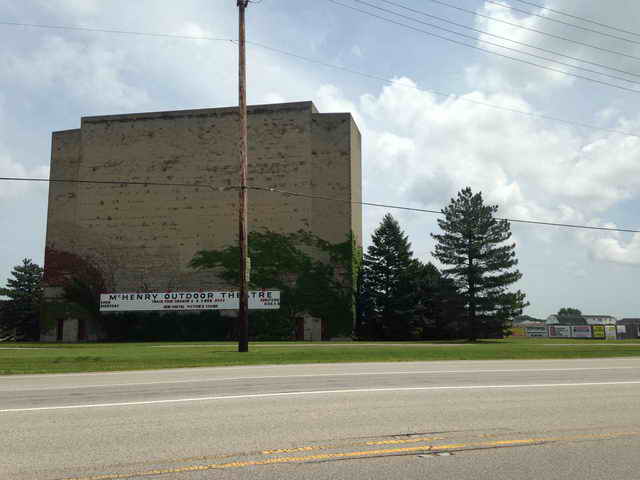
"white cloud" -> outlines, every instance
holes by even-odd
[[[413,81],[406,79],[384,88],[378,95],[363,95],[358,106],[348,104],[336,87],[323,87],[319,93],[323,105],[355,112],[367,126],[368,148],[366,154],[368,191],[379,195],[378,200],[392,199],[397,202],[433,209],[442,207],[463,187],[469,185],[476,191],[482,191],[487,202],[499,204],[501,216],[549,222],[601,225],[600,216],[623,201],[635,198],[640,190],[640,139],[613,134],[581,135],[566,128],[547,123],[543,124],[528,117],[486,107],[465,101],[469,99],[536,112],[522,97],[497,94],[486,96],[478,92],[472,92],[460,98],[437,99],[430,93],[417,90]],[[633,263],[637,261],[632,245],[624,246],[611,240],[600,240],[599,247],[597,259]],[[538,230],[541,238],[549,242],[553,237],[548,230]],[[632,126],[640,126],[637,119]]]
[[[6,153],[0,152],[0,176],[5,177],[28,178],[49,178],[49,167],[44,165],[33,168],[29,168],[15,161]],[[3,181],[0,185],[0,200],[7,202],[10,200],[22,198],[30,192],[37,191],[42,192],[47,190],[47,184],[43,182],[9,181]]]
[[[100,0],[39,0],[38,3],[39,8],[49,12],[59,14],[64,12],[66,14],[80,17],[84,17],[98,13],[100,9]]]
[[[53,89],[64,92],[66,97],[80,104],[101,110],[107,108],[129,110],[141,104],[148,104],[149,97],[143,88],[129,84],[124,80],[123,75],[129,67],[127,55],[118,49],[95,45],[84,45],[72,42],[57,36],[47,36],[42,39],[37,49],[24,56],[17,52],[6,50],[0,55],[0,59],[7,67],[4,82],[15,82],[23,89],[42,94],[46,91]]]
[[[275,92],[268,92],[263,98],[262,103],[281,103],[285,101],[284,97],[280,94]]]
[[[635,234],[630,241],[625,241],[619,238],[612,237],[596,239],[591,245],[591,252],[596,259],[627,265],[640,266],[640,235]]]
[[[476,28],[488,33],[479,35],[477,45],[498,53],[518,58],[554,69],[615,83],[621,83],[614,79],[545,60],[483,43],[481,40],[508,47],[556,61],[593,70],[604,70],[595,65],[578,62],[568,57],[572,57],[613,67],[619,70],[637,71],[637,62],[628,56],[640,56],[640,45],[621,41],[595,33],[549,21],[534,15],[528,15],[490,3],[483,3],[477,12],[493,19],[476,16]],[[563,74],[526,65],[520,62],[489,55],[483,64],[468,67],[466,71],[469,84],[492,91],[524,91],[530,94],[549,95],[551,89],[562,89],[585,82]],[[613,25],[625,25],[629,18],[640,16],[640,3],[631,1],[622,8],[614,8],[606,2],[588,2],[572,0],[564,0],[561,5],[555,1],[547,0],[541,3],[588,18],[595,18]],[[515,6],[537,14],[546,14],[543,10],[517,4]],[[605,73],[617,76],[624,76],[618,72],[604,69]],[[624,53],[626,57],[608,52],[601,49]],[[539,49],[530,48],[522,44],[534,45]],[[567,42],[561,38],[569,38],[575,42]],[[566,18],[569,23],[581,23]],[[555,52],[566,56],[559,56],[548,52]],[[594,26],[595,30],[608,30]],[[496,37],[502,37],[513,41],[504,40]],[[551,35],[544,35],[537,32],[544,32]],[[623,86],[630,85],[622,81]],[[558,18],[551,13],[550,17]],[[631,30],[636,27],[629,25]]]
[[[324,84],[316,91],[314,100],[319,110],[324,113],[329,113],[333,112],[338,113],[351,112],[356,123],[361,131],[366,130],[366,123],[363,116],[359,112],[355,103],[347,99],[337,86],[330,84]]]

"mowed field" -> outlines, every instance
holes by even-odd
[[[24,374],[114,371],[216,366],[356,362],[391,362],[465,360],[602,358],[640,356],[640,341],[619,341],[531,338],[509,338],[503,340],[481,341],[475,343],[459,342],[440,343],[436,342],[327,342],[315,343],[293,342],[251,342],[249,353],[237,353],[237,344],[229,342],[191,343],[91,343],[86,344],[0,343],[0,375]]]

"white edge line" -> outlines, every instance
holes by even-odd
[[[356,393],[389,392],[424,391],[455,390],[505,389],[530,388],[563,387],[605,386],[622,385],[639,385],[640,381],[620,381],[616,382],[597,382],[554,384],[527,384],[505,385],[487,385],[453,386],[409,387],[329,390],[250,394],[173,399],[127,402],[95,404],[40,407],[9,409],[1,409],[0,413],[27,412],[72,409],[79,409],[108,407],[150,405],[193,402],[223,400],[261,398],[291,396],[300,396],[333,394]]]
[[[42,391],[76,389],[91,388],[101,388],[169,384],[199,383],[246,380],[301,378],[328,377],[400,375],[410,375],[414,374],[421,375],[489,373],[554,372],[573,371],[592,371],[615,370],[638,369],[638,367],[630,366],[621,366],[619,367],[582,367],[560,368],[547,368],[537,369],[533,368],[519,369],[454,370],[429,370],[373,372],[335,373],[302,374],[282,375],[248,376],[195,379],[124,383],[54,386],[44,387],[10,388],[6,390],[0,388],[0,392]]]
[[[492,360],[480,360],[416,361],[385,362],[381,361],[373,362],[308,363],[240,365],[185,367],[127,370],[55,373],[22,374],[0,375],[0,381],[8,379],[62,378],[93,376],[104,376],[143,375],[153,373],[180,373],[229,370],[248,370],[252,369],[265,370],[284,368],[306,368],[335,367],[340,366],[345,368],[379,365],[393,365],[456,364],[461,364],[475,365],[505,362],[518,363],[544,363],[555,362],[559,359],[537,359],[533,360],[521,359],[509,359],[505,360],[496,359]],[[630,362],[640,360],[638,357],[596,357],[594,358],[583,358],[563,359],[559,362],[574,363],[584,363],[596,360],[614,363]],[[637,366],[640,367],[640,361]]]

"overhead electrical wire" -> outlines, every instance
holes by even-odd
[[[287,191],[274,188],[266,187],[248,186],[249,189],[263,191],[278,193],[283,195],[340,202],[349,204],[367,206],[379,207],[391,209],[443,215],[442,211],[432,210],[398,205],[356,201],[318,195]],[[604,227],[599,227],[584,225],[549,222],[501,217],[495,217],[499,220],[505,220],[510,222],[528,224],[560,227],[567,228],[617,232],[630,233],[640,233],[640,230],[622,228]]]
[[[520,114],[541,120],[547,120],[585,128],[597,131],[601,131],[618,134],[630,137],[640,138],[640,134],[633,133],[628,131],[598,127],[593,125],[561,118],[544,114],[534,113],[514,108],[502,106],[469,98],[456,94],[444,92],[433,89],[426,89],[404,83],[391,79],[333,64],[296,54],[255,42],[247,41],[247,43],[271,51],[312,63],[382,82],[392,85],[411,89],[426,93],[431,93],[437,96],[448,98],[454,97],[461,101],[499,110]]]
[[[601,127],[585,123],[544,114],[535,113],[515,108],[507,107],[469,98],[449,92],[444,92],[433,89],[426,89],[402,83],[395,80],[323,61],[294,53],[254,41],[247,41],[247,44],[269,51],[307,62],[392,85],[408,88],[421,92],[430,93],[447,99],[453,97],[461,101],[486,107],[518,114],[541,120],[551,121],[598,131],[617,134],[629,137],[640,138],[640,135],[629,131]],[[175,38],[180,39],[214,41],[223,41],[236,44],[237,40],[233,39],[202,36],[196,36],[164,34],[117,30],[94,29],[87,27],[79,27],[55,25],[30,24],[0,21],[0,25],[23,26],[46,29],[75,30],[81,30],[128,35]]]
[[[574,28],[591,33],[595,33],[600,35],[627,42],[640,45],[640,41],[633,40],[597,30],[591,28],[578,25],[535,13],[528,10],[518,8],[511,5],[493,0],[483,0],[487,3],[492,4],[511,10],[531,16],[534,16],[552,22],[560,24]]]
[[[553,13],[596,25],[610,29],[616,31],[627,34],[636,36],[640,36],[640,33],[635,32],[617,27],[597,21],[584,17],[575,15],[567,12],[555,9],[549,7],[525,0],[512,0],[524,4],[529,5],[538,8],[546,10]]]
[[[499,35],[494,34],[487,31],[475,28],[461,23],[455,22],[446,18],[431,14],[421,10],[416,9],[388,0],[378,0],[383,3],[391,5],[411,12],[465,29],[495,38],[499,39],[554,55],[566,58],[583,63],[591,65],[632,76],[640,77],[640,74],[631,72],[606,65],[600,63],[587,60],[576,57],[523,42]]]
[[[626,87],[602,80],[596,79],[583,75],[543,65],[520,58],[514,57],[500,53],[484,48],[447,37],[446,36],[424,30],[362,9],[345,4],[337,0],[327,0],[327,1],[343,7],[349,9],[374,17],[393,24],[450,42],[473,49],[489,53],[493,55],[501,57],[538,68],[573,77],[625,91],[636,93],[640,93],[637,89]],[[537,55],[524,52],[497,44],[493,45],[510,50],[514,50],[520,53],[524,53],[533,56]],[[477,40],[475,37],[468,36],[451,30],[449,32],[457,35],[464,36]],[[485,43],[491,43],[493,42],[482,41]],[[625,80],[633,83],[637,83],[633,81]],[[437,27],[444,30],[446,30],[442,27]],[[359,2],[362,0],[354,0]],[[599,73],[603,75],[607,74]]]
[[[176,186],[192,188],[200,188],[207,187],[215,191],[238,190],[239,186],[216,187],[208,184],[148,182],[138,182],[111,180],[111,181],[64,179],[57,178],[53,179],[13,177],[0,177],[4,181],[14,181],[60,183],[105,184],[138,185],[147,186]],[[356,205],[379,207],[391,209],[443,215],[442,211],[418,208],[398,205],[370,202],[356,201],[320,195],[289,191],[270,187],[256,186],[247,186],[246,189],[275,193],[295,197],[326,200]],[[505,220],[510,222],[557,227],[629,233],[640,233],[640,230],[629,229],[625,228],[599,227],[584,225],[537,221],[533,220],[515,219],[503,217],[495,217],[499,220]]]
[[[634,84],[640,85],[639,81],[631,80],[626,78],[564,62],[507,46],[497,43],[481,39],[472,35],[456,32],[450,29],[431,23],[422,21],[376,5],[363,0],[351,0],[353,1],[390,14],[427,26],[482,43],[545,61],[594,74],[601,75],[617,80],[623,81]],[[521,42],[514,41],[514,43],[520,43],[531,48],[537,48]],[[403,25],[404,27],[414,29],[414,27],[404,24],[398,23],[398,25]],[[574,75],[570,72],[564,72],[560,70],[554,70],[569,75]],[[549,67],[537,64],[532,64],[538,67],[545,68]],[[521,59],[506,56],[513,60],[521,61]],[[392,2],[385,2],[399,6],[402,8],[406,8]],[[505,37],[497,37],[505,40],[512,41]],[[640,77],[640,75],[624,72],[628,74]],[[491,50],[482,49],[491,53],[496,53]],[[480,30],[471,29],[483,33],[487,33]],[[407,8],[409,11],[418,12],[415,10]],[[605,66],[598,64],[600,67],[608,68]],[[558,55],[555,51],[550,53]],[[578,61],[575,57],[569,57]],[[487,35],[495,36],[492,33]],[[376,16],[381,19],[384,17]],[[390,18],[386,20],[392,21]],[[424,15],[431,16],[425,13]]]
[[[166,38],[194,39],[199,38],[211,41],[228,41],[235,42],[235,39],[208,37],[196,37],[188,35],[147,32],[123,31],[124,30],[96,28],[76,26],[71,26],[49,25],[1,21],[0,25],[13,26],[20,26],[38,28],[84,31],[100,33],[131,35]],[[445,22],[482,33],[497,38],[506,40],[545,52],[608,69],[629,75],[640,77],[640,74],[637,74],[608,66],[574,57],[513,40],[470,27],[469,27],[435,16],[422,12],[421,14],[435,18]],[[415,11],[415,10],[396,4],[395,5],[405,9]],[[598,74],[608,75],[601,72],[593,72]],[[626,78],[622,80],[628,81]]]
[[[613,50],[595,45],[554,34],[536,29],[519,24],[480,13],[470,9],[465,8],[440,0],[425,0],[427,1],[441,5],[479,17],[487,19],[491,21],[502,23],[521,29],[537,33],[538,34],[590,48],[604,52],[621,56],[640,61],[640,57]]]

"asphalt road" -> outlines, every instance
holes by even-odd
[[[638,479],[640,469],[640,359],[434,362],[233,367],[109,373],[17,376],[0,377],[0,479],[183,479],[228,478],[285,479],[388,478],[522,479],[561,478],[600,479]]]

